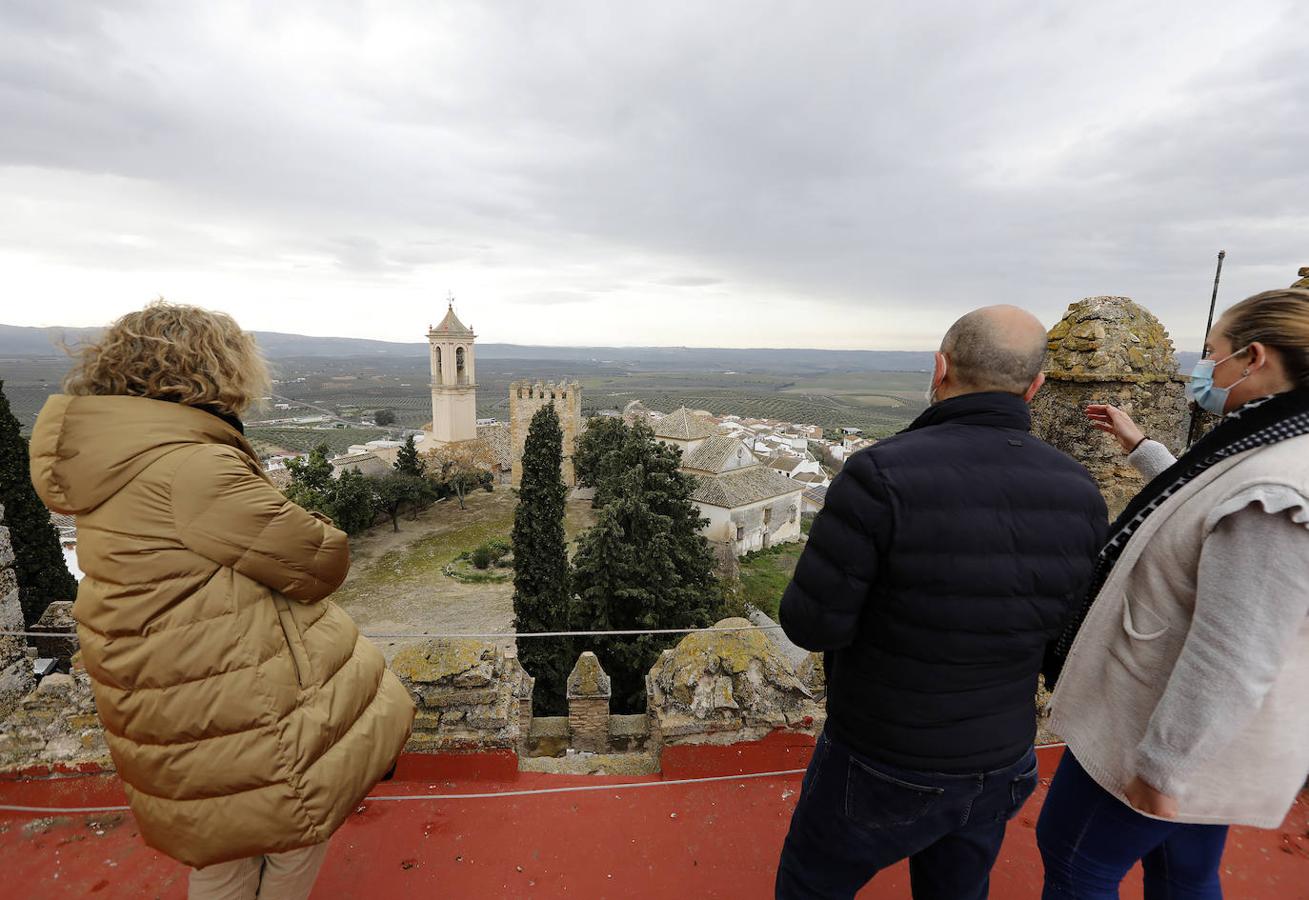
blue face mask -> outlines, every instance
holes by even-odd
[[[1248,378],[1248,373],[1227,387],[1218,387],[1214,385],[1213,374],[1216,366],[1238,355],[1248,348],[1243,348],[1220,360],[1200,359],[1194,367],[1186,390],[1189,397],[1202,409],[1218,416],[1225,415],[1227,401],[1231,388]]]

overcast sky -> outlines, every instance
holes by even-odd
[[[157,295],[231,311],[246,328],[417,341],[454,291],[457,311],[487,342],[918,349],[933,347],[951,321],[979,304],[1018,302],[1052,325],[1069,303],[1089,294],[1129,294],[1157,313],[1184,349],[1198,349],[1218,248],[1229,251],[1219,305],[1292,281],[1309,259],[1309,3],[930,3],[615,3],[85,2],[6,0],[0,7],[0,323],[99,325]]]

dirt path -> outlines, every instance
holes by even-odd
[[[509,539],[516,499],[508,487],[498,487],[493,493],[475,492],[466,498],[467,509],[461,510],[453,499],[437,503],[413,520],[402,517],[398,534],[387,523],[351,540],[353,565],[349,576],[333,598],[365,632],[493,633],[513,630],[512,584],[464,584],[445,575],[441,569],[456,556],[496,537]],[[569,502],[566,525],[570,539],[594,520],[589,502]],[[376,639],[389,661],[400,648],[423,638]]]

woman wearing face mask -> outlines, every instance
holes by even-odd
[[[1309,707],[1303,700],[1309,681],[1309,290],[1274,290],[1254,296],[1230,308],[1215,326],[1187,389],[1193,401],[1224,420],[1178,460],[1112,405],[1091,405],[1086,412],[1094,426],[1114,436],[1149,482],[1111,527],[1081,622],[1070,627],[1048,667],[1047,680],[1057,679],[1050,726],[1068,745],[1040,817],[1037,834],[1046,872],[1045,898],[1116,898],[1121,879],[1139,859],[1143,864],[1146,898],[1221,898],[1218,870],[1229,824],[1277,828],[1309,773]]]

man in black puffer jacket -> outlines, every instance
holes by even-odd
[[[1006,826],[1036,787],[1034,698],[1043,655],[1086,590],[1107,526],[1106,506],[1092,478],[1080,464],[1031,435],[1028,403],[1041,385],[1047,336],[1039,321],[1023,310],[1004,306],[975,310],[951,326],[936,357],[930,408],[903,432],[851,456],[833,483],[781,603],[781,624],[792,642],[823,654],[828,680],[828,720],[816,746],[784,846],[777,879],[777,897],[850,897],[879,870],[908,856],[914,898],[984,899]]]

